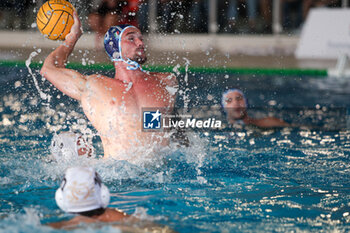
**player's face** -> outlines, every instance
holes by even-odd
[[[145,63],[147,59],[145,51],[145,46],[143,41],[143,37],[139,29],[133,28],[127,28],[124,32],[121,40],[122,54],[123,58],[129,58],[130,60],[138,62],[139,64],[143,64]]]
[[[235,119],[233,120],[238,120],[243,118],[246,114],[246,103],[243,95],[240,93],[236,91],[229,93],[226,95],[225,102],[226,103],[225,108],[227,113],[229,117]]]

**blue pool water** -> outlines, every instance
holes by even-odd
[[[209,133],[197,132],[188,134],[192,145],[188,148],[173,147],[157,154],[155,158],[133,164],[124,161],[93,159],[82,159],[59,163],[49,160],[49,144],[54,131],[71,128],[92,136],[97,156],[102,154],[100,142],[94,130],[84,116],[77,102],[70,100],[52,87],[34,71],[41,91],[51,96],[50,100],[41,98],[32,78],[26,68],[0,66],[0,232],[57,232],[45,226],[46,223],[72,217],[59,210],[55,203],[54,195],[65,169],[69,166],[81,164],[95,167],[112,193],[111,206],[144,219],[166,225],[179,232],[348,232],[350,228],[350,136],[347,119],[350,95],[350,80],[306,77],[279,77],[189,74],[187,83],[180,77],[181,89],[189,95],[189,108],[219,104],[221,94],[225,88],[239,87],[245,92],[252,108],[271,106],[274,112],[290,122],[320,125],[316,129],[293,129],[261,131],[249,129]],[[316,115],[316,121],[296,114],[299,108],[330,110],[324,115]],[[115,232],[115,228],[108,226],[96,228],[82,226],[72,232]],[[176,102],[180,108],[185,104],[180,96]],[[343,109],[340,114],[332,115],[333,109]],[[323,127],[325,122],[333,127]]]

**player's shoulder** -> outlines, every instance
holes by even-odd
[[[86,93],[90,93],[92,92],[96,94],[97,93],[101,93],[99,94],[106,93],[112,91],[117,91],[122,89],[123,85],[121,81],[102,75],[95,74],[93,75],[86,76],[86,80],[85,91]]]
[[[122,85],[123,83],[119,80],[106,76],[98,74],[96,74],[92,75],[86,76],[87,84],[88,86],[92,86],[109,85],[107,86],[114,85]]]
[[[94,82],[98,82],[105,81],[111,79],[113,79],[104,75],[98,74],[93,74],[91,75],[86,76],[87,81]]]

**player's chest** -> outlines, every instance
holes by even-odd
[[[142,107],[163,107],[167,106],[174,101],[174,95],[171,94],[166,86],[160,83],[154,82],[150,82],[142,85],[138,85],[136,84],[133,88],[133,90],[137,99],[138,104]]]

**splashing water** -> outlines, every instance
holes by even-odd
[[[184,78],[185,86],[186,87],[184,91],[183,90],[183,94],[184,108],[187,109],[188,109],[189,105],[189,101],[190,101],[188,94],[188,93],[190,90],[190,88],[188,86],[188,68],[190,64],[190,62],[187,58],[183,58],[185,61],[185,74]]]
[[[9,92],[1,91],[0,111],[1,115],[0,124],[0,183],[2,187],[0,194],[0,231],[11,232],[49,232],[53,230],[43,224],[73,217],[58,209],[54,199],[55,192],[67,167],[76,165],[91,166],[96,169],[111,192],[111,207],[120,209],[126,213],[167,225],[179,232],[271,232],[277,229],[281,232],[346,232],[350,230],[349,187],[350,154],[349,131],[343,130],[334,132],[298,129],[277,131],[239,130],[229,132],[187,133],[191,144],[187,149],[174,144],[152,156],[133,163],[112,159],[103,160],[96,158],[73,158],[66,161],[51,161],[48,149],[52,132],[63,127],[82,129],[96,136],[96,132],[84,117],[76,102],[68,100],[66,96],[50,101],[50,111],[41,104],[44,99],[37,97],[37,89],[32,85],[20,85]],[[266,104],[273,99],[278,105],[295,104],[306,102],[312,106],[319,105],[321,110],[325,103],[342,104],[350,97],[347,89],[325,92],[314,85],[315,79],[289,80],[285,78],[261,77],[254,79],[245,77],[209,76],[202,75],[193,77],[200,92],[187,92],[190,100],[200,97],[195,105],[210,105],[221,96],[220,90],[226,87],[218,85],[223,82],[229,87],[237,85],[245,88],[252,105]],[[84,226],[72,232],[114,232],[119,230],[109,226]],[[101,142],[95,137],[93,143],[98,155],[102,151]],[[192,79],[188,76],[188,86],[180,86],[181,90],[192,87]],[[290,89],[299,90],[297,99],[291,94]],[[17,71],[14,76],[25,83],[25,77],[17,77],[21,72]],[[59,92],[51,87],[50,94]],[[209,100],[205,98],[209,93],[213,97]],[[342,119],[338,117],[332,119],[338,122]],[[33,77],[27,77],[31,84]],[[250,85],[253,80],[255,85]]]
[[[39,93],[40,97],[44,100],[47,100],[49,103],[51,99],[51,97],[50,95],[43,92],[40,88],[37,80],[35,75],[33,73],[30,67],[31,61],[31,60],[41,52],[41,49],[37,49],[39,50],[32,52],[29,56],[29,57],[25,62],[26,66],[28,70],[28,71],[33,79],[34,83],[36,88]]]

